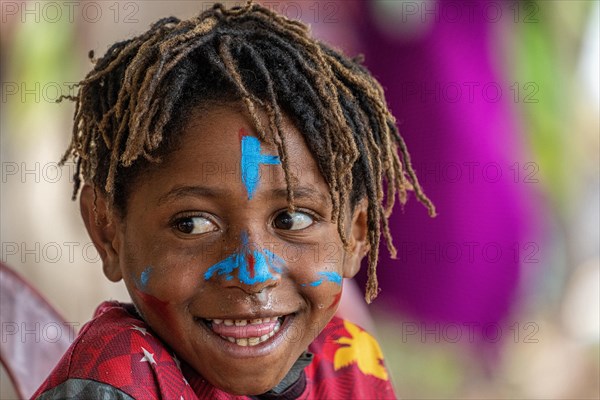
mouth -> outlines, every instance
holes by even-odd
[[[275,336],[280,331],[282,326],[289,320],[292,314],[278,316],[249,319],[212,319],[196,318],[196,320],[204,325],[210,330],[222,339],[241,347],[252,347],[257,346],[268,341]]]

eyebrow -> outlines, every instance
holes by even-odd
[[[299,186],[297,187],[293,187],[294,198],[303,199],[322,202],[326,204],[329,202],[329,198],[320,191],[315,188],[311,186]],[[278,188],[270,190],[273,197],[286,198],[288,193],[287,188]]]
[[[175,187],[157,199],[157,205],[161,205],[169,201],[187,197],[204,197],[217,198],[227,196],[227,193],[222,189],[204,186],[189,186],[185,185]],[[294,197],[298,199],[303,199],[326,203],[329,203],[329,198],[318,190],[311,186],[299,186],[293,188]],[[271,189],[270,195],[274,198],[287,198],[288,193],[287,188],[284,187],[280,188]]]
[[[203,186],[176,186],[164,195],[160,196],[157,202],[157,205],[161,205],[169,201],[186,197],[207,197],[216,198],[220,196],[226,196],[223,190],[216,188],[209,187]]]

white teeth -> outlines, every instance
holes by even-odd
[[[221,338],[242,347],[255,346],[268,340],[276,334],[281,328],[281,320],[277,317],[269,317],[265,318],[259,318],[247,320],[243,320],[239,319],[235,320],[231,319],[217,319],[209,320],[214,325],[224,324],[226,326],[241,326],[265,324],[266,323],[275,322],[272,329],[269,333],[266,333],[259,337],[253,337],[237,338],[226,336],[221,336]]]
[[[227,340],[232,343],[236,343],[238,345],[243,347],[250,346],[255,346],[270,339],[272,337],[281,329],[281,325],[278,321],[274,326],[272,331],[267,334],[263,334],[263,335],[259,337],[237,338],[221,336],[222,338]],[[237,326],[240,320],[236,320],[235,322]],[[238,326],[243,326],[242,324]]]
[[[249,324],[253,324],[253,325],[257,324],[273,322],[277,321],[279,317],[265,317],[267,318],[245,319],[246,320],[238,319],[235,320],[231,319],[208,319],[211,323],[216,324],[223,324],[227,326],[245,326]]]
[[[250,346],[255,346],[259,344],[268,340],[269,338],[274,336],[275,332],[273,331],[268,334],[265,334],[260,337],[253,337],[236,339],[232,337],[227,337],[221,336],[222,338],[227,340],[232,343],[236,343],[238,345],[243,347]]]

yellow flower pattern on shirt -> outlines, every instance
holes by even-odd
[[[342,368],[355,364],[362,373],[366,375],[371,375],[383,380],[388,380],[388,375],[386,370],[382,363],[383,361],[383,355],[380,347],[376,340],[368,333],[349,321],[344,321],[344,327],[350,333],[351,337],[341,337],[336,342],[344,346],[340,347],[335,353],[334,358],[334,368],[336,371]]]

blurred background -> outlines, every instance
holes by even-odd
[[[399,257],[393,261],[382,247],[379,275],[382,293],[369,308],[375,333],[382,346],[398,396],[406,399],[459,398],[593,399],[600,397],[600,248],[599,3],[595,1],[408,1],[400,0],[264,1],[260,3],[311,25],[315,35],[350,55],[365,54],[365,63],[382,84],[425,191],[437,206],[439,216],[432,220],[414,198],[392,215],[392,230]],[[73,104],[54,102],[60,94],[74,94],[71,85],[89,72],[88,50],[101,56],[113,42],[143,32],[152,22],[169,14],[185,19],[212,5],[206,1],[1,1],[1,53],[1,260],[22,275],[54,305],[67,321],[80,328],[90,318],[96,306],[105,299],[129,300],[123,284],[111,284],[102,274],[100,261],[81,223],[77,202],[70,202],[73,164],[59,168],[57,164],[70,139]],[[1,398],[14,398],[4,372],[0,378]],[[362,289],[363,276],[356,279]]]

